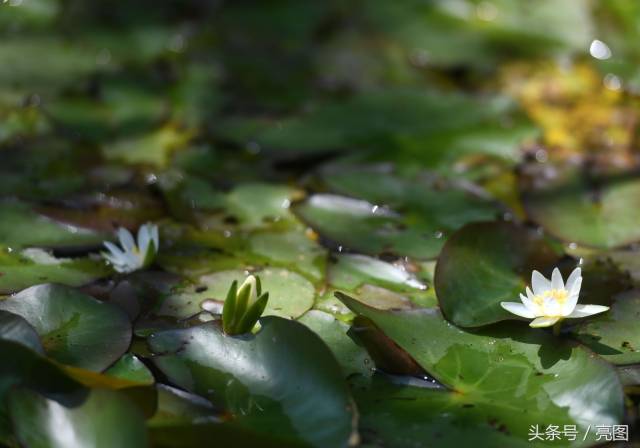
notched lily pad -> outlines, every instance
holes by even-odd
[[[236,416],[238,424],[247,424],[255,431],[271,433],[276,426],[282,438],[304,441],[312,446],[323,447],[329,446],[346,447],[354,437],[355,412],[339,365],[330,351],[318,336],[301,324],[276,317],[261,318],[262,329],[256,334],[243,337],[225,336],[218,327],[211,323],[182,330],[173,330],[157,333],[149,339],[151,350],[158,355],[153,360],[172,382],[192,392],[208,397],[215,403],[222,404]]]
[[[52,284],[43,284],[26,289],[0,302],[0,309],[22,316],[34,327],[40,336],[46,353],[55,360],[66,364],[91,370],[100,371],[115,362],[128,348],[131,338],[131,324],[126,314],[115,306],[97,300],[68,287]]]
[[[447,241],[440,255],[435,273],[435,287],[442,312],[452,322],[461,327],[478,327],[514,317],[500,306],[501,301],[519,301],[519,295],[530,281],[531,274],[534,269],[545,272],[559,259],[558,255],[540,234],[532,230],[506,222],[487,222],[470,224],[462,228]]]
[[[376,310],[342,294],[341,299],[356,313],[369,319],[383,332],[403,349],[434,378],[455,391],[443,397],[446,401],[468,404],[477,408],[476,424],[458,429],[469,438],[474,433],[478,424],[486,430],[486,422],[477,420],[482,415],[494,422],[494,429],[511,436],[517,444],[527,440],[530,425],[554,425],[575,424],[585,433],[590,425],[617,424],[623,416],[623,394],[621,382],[612,366],[581,347],[555,339],[552,335],[514,323],[504,323],[473,332],[462,330],[448,323],[437,310],[389,311]],[[447,406],[437,412],[437,418],[443,420],[464,418],[469,411],[463,406],[451,408]],[[592,431],[588,440],[593,442],[596,434]],[[442,406],[434,403],[436,409]]]

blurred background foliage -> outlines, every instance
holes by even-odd
[[[572,406],[547,413],[558,423],[600,424],[622,420],[622,392],[613,365],[628,366],[619,372],[628,392],[625,422],[636,418],[640,332],[628,318],[640,312],[635,289],[640,278],[640,192],[638,130],[640,83],[640,4],[632,0],[513,1],[503,0],[149,1],[5,0],[0,5],[0,289],[5,296],[45,282],[67,285],[30,288],[2,302],[2,318],[19,336],[0,336],[6,358],[21,360],[0,374],[0,439],[9,446],[72,446],[47,425],[56,418],[80,432],[75,446],[199,446],[214,439],[240,446],[345,446],[362,440],[364,446],[452,446],[481,441],[480,446],[527,446],[525,430],[533,417],[509,411],[516,389],[505,392],[452,376],[453,356],[467,357],[492,375],[509,376],[495,361],[503,357],[545,377],[528,377],[525,410],[541,420],[542,383],[561,375],[586,381],[570,390]],[[609,362],[594,361],[569,344],[559,344],[546,356],[563,361],[551,368],[520,340],[493,345],[506,334],[455,333],[434,309],[462,306],[444,292],[460,286],[453,274],[434,287],[436,260],[454,274],[480,262],[487,259],[487,279],[456,291],[492,298],[520,290],[533,265],[547,270],[556,261],[565,269],[580,258],[591,277],[589,303],[620,304],[612,317],[570,329],[570,333]],[[202,300],[223,301],[230,282],[258,272],[270,299],[264,331],[245,345],[199,325]],[[149,220],[160,224],[162,248],[153,270],[113,277],[98,255],[100,245],[119,225],[133,230]],[[452,394],[371,377],[374,361],[380,370],[438,380],[454,391],[474,389],[464,404]],[[457,340],[486,348],[481,357],[455,345],[439,363],[402,328],[413,324],[447,348]],[[357,345],[347,331],[355,314],[365,342]],[[333,297],[336,290],[348,293],[379,311]],[[584,402],[602,397],[601,408],[585,418]],[[223,352],[251,362],[224,366]],[[416,324],[410,311],[427,307],[429,316]],[[314,332],[284,324],[278,317],[297,320]],[[555,344],[544,336],[531,336],[531,344]],[[488,285],[499,270],[506,287]],[[245,368],[271,378],[265,386]],[[292,349],[268,341],[298,341]],[[290,386],[307,377],[300,391]],[[308,400],[315,412],[297,406]],[[426,427],[415,415],[429,415]],[[332,350],[335,361],[314,333]],[[12,302],[24,296],[24,308]]]

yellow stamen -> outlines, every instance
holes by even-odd
[[[539,295],[535,295],[533,298],[533,302],[538,305],[542,305],[545,299],[551,298],[562,305],[568,298],[568,294],[566,290],[562,289],[551,289]]]

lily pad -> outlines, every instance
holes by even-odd
[[[253,273],[260,276],[263,291],[269,291],[269,299],[264,314],[292,318],[297,318],[312,307],[315,297],[315,289],[311,283],[299,274],[280,268],[267,268]],[[157,314],[161,316],[170,316],[182,319],[196,314],[202,311],[201,304],[204,300],[214,300],[223,303],[225,299],[229,288],[234,281],[241,283],[246,278],[247,274],[245,270],[228,270],[202,276],[194,283],[181,288],[176,288],[174,292],[164,298]]]
[[[365,377],[370,377],[373,373],[373,363],[365,349],[354,342],[347,334],[349,325],[339,321],[330,314],[317,310],[310,310],[297,320],[308,327],[324,341],[334,354],[341,366],[345,375],[359,374]]]
[[[83,389],[82,385],[69,377],[62,367],[56,364],[25,345],[24,341],[18,341],[7,339],[0,339],[0,350],[11,362],[0,363],[0,440],[7,440],[11,434],[10,422],[7,414],[6,403],[7,393],[15,387],[23,386],[36,389],[44,393],[56,394],[77,393],[82,393]]]
[[[99,278],[107,276],[112,272],[102,260],[89,258],[55,258],[46,251],[34,248],[26,249],[19,252],[0,247],[0,293],[12,293],[23,289],[32,285],[47,282],[63,284],[70,286],[81,286]]]
[[[31,447],[66,448],[109,448],[114,447],[135,448],[147,445],[147,435],[143,416],[127,399],[115,391],[95,389],[84,399],[78,401],[71,397],[58,401],[46,398],[36,392],[25,389],[18,389],[11,392],[9,398],[9,408],[16,436],[22,445]]]
[[[28,204],[19,202],[0,202],[0,244],[16,248],[32,246],[49,247],[79,247],[98,245],[105,239],[105,235],[89,229],[66,224],[48,218],[36,212]],[[23,231],[28,228],[28,232]]]
[[[491,419],[495,431],[502,431],[520,441],[526,440],[531,425],[552,425],[576,424],[583,432],[591,425],[617,424],[623,416],[623,393],[621,383],[613,367],[583,348],[555,339],[552,335],[514,323],[504,323],[473,333],[455,327],[444,320],[439,311],[431,309],[407,311],[379,311],[361,304],[342,294],[341,299],[355,312],[369,319],[411,356],[433,377],[455,392],[447,399],[482,409],[482,413]],[[444,419],[451,414],[458,420],[467,412],[464,406],[452,409],[448,408],[438,417]],[[475,432],[474,426],[465,426],[459,430]],[[486,423],[481,421],[481,426],[486,429]],[[593,441],[594,432],[589,439]]]
[[[130,353],[126,353],[114,364],[105,371],[105,374],[129,381],[137,383],[141,385],[149,385],[155,382],[154,376],[145,364],[136,356]]]
[[[360,300],[377,308],[413,308],[416,304],[424,307],[437,306],[434,290],[425,279],[429,277],[421,265],[404,260],[399,260],[394,263],[390,263],[376,258],[357,254],[341,254],[336,256],[329,266],[328,275],[329,284],[337,290],[346,291],[355,296]]]
[[[131,339],[131,324],[126,314],[115,306],[97,300],[68,287],[52,284],[43,284],[26,289],[0,302],[0,309],[22,316],[34,327],[40,336],[46,353],[59,362],[91,370],[100,371],[112,364],[127,350]]]
[[[327,251],[315,241],[301,231],[289,231],[287,232],[256,232],[249,238],[249,252],[259,260],[263,262],[268,261],[272,264],[280,265],[297,271],[307,276],[316,283],[323,279],[326,268]]]
[[[615,364],[629,364],[640,363],[640,328],[638,324],[640,317],[640,292],[636,290],[618,295],[614,298],[611,308],[608,312],[584,322],[576,324],[572,331],[579,340],[605,359]]]
[[[442,234],[441,244],[454,231],[471,222],[491,220],[503,212],[503,207],[497,202],[490,199],[487,193],[476,187],[459,185],[428,172],[422,172],[411,175],[402,175],[393,171],[388,165],[358,167],[348,166],[330,166],[325,169],[322,177],[331,189],[345,195],[364,199],[374,204],[387,206],[403,215],[409,221],[420,225],[425,233]]]
[[[424,231],[421,226],[410,222],[394,211],[363,200],[328,194],[315,194],[305,201],[295,205],[294,210],[299,217],[322,236],[330,241],[333,247],[340,251],[344,249],[353,250],[372,255],[384,253],[392,253],[399,256],[407,256],[423,259],[433,258],[437,255],[442,244],[441,234]]]
[[[23,318],[18,315],[5,311],[0,311],[0,339],[14,341],[22,344],[39,354],[44,354],[44,350],[38,334],[34,328]]]
[[[148,421],[148,425],[153,428],[156,427],[173,426],[181,423],[186,424],[201,424],[207,422],[220,422],[220,412],[211,402],[200,396],[163,384],[157,384],[158,398],[158,409],[152,418]]]
[[[302,440],[313,446],[324,447],[329,446],[346,447],[354,435],[355,411],[352,406],[340,366],[322,340],[303,325],[276,317],[261,318],[262,329],[256,334],[243,338],[226,336],[213,323],[182,330],[163,331],[154,335],[148,340],[152,351],[158,354],[153,360],[172,382],[224,405],[237,416],[237,422],[249,424],[255,431],[272,433],[275,426],[281,434],[295,440]]]
[[[569,179],[563,183],[557,181],[546,187],[524,194],[524,204],[530,217],[545,228],[550,233],[565,241],[605,249],[609,249],[627,245],[640,240],[640,228],[637,224],[640,220],[640,178],[624,176],[617,178],[599,179],[590,183],[581,178],[574,179],[570,176],[579,176],[570,173],[566,175]]]
[[[452,322],[461,327],[477,327],[514,317],[500,306],[501,301],[519,301],[519,294],[523,292],[530,281],[531,273],[535,269],[545,272],[558,258],[552,247],[536,231],[505,222],[491,222],[470,224],[462,228],[447,241],[439,258],[435,273],[435,287],[442,312]]]
[[[134,136],[125,138],[112,143],[104,147],[103,152],[104,156],[109,160],[119,160],[129,164],[144,164],[160,168],[165,167],[169,162],[174,151],[182,149],[188,144],[192,136],[192,133],[177,128],[173,126],[166,126],[150,133],[139,136]]]
[[[371,386],[357,384],[352,387],[354,396],[361,412],[361,428],[364,445],[381,445],[390,448],[403,448],[410,446],[418,448],[472,446],[478,448],[490,448],[499,447],[522,448],[534,446],[548,446],[542,443],[529,442],[526,430],[520,434],[513,434],[503,419],[509,418],[509,411],[507,407],[501,410],[499,406],[486,406],[441,390],[393,385],[384,379],[375,377]]]

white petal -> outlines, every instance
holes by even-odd
[[[524,305],[516,302],[501,302],[501,306],[506,310],[516,315],[526,318],[532,319],[536,316],[531,310]]]
[[[534,270],[532,274],[532,287],[534,295],[540,295],[546,291],[551,290],[551,282],[544,277],[540,272]]]
[[[159,230],[157,225],[153,224],[149,226],[151,226],[151,237],[153,241],[155,244],[155,250],[158,251],[159,249]]]
[[[141,253],[146,254],[147,250],[151,237],[151,235],[148,226],[145,224],[139,228],[137,238],[137,242],[138,248]]]
[[[115,265],[120,263],[120,258],[108,253],[104,252],[102,252],[101,255],[103,258],[107,260],[110,264]]]
[[[575,282],[579,279],[581,279],[581,268],[577,266],[572,272],[568,278],[565,287],[565,288],[571,295]]]
[[[607,311],[610,307],[598,305],[577,305],[571,314],[566,317],[573,318],[578,318],[585,317],[600,313]]]
[[[578,301],[578,297],[577,293],[576,295],[569,295],[566,301],[562,306],[561,315],[564,317],[568,317],[574,310]]]
[[[564,289],[564,282],[560,271],[557,267],[553,269],[552,275],[552,279],[551,283],[552,285],[552,289],[556,289],[559,290]]]
[[[117,232],[120,242],[125,251],[132,251],[135,246],[135,242],[132,235],[130,231],[125,228],[120,227]]]
[[[113,256],[117,257],[121,257],[125,254],[124,253],[121,249],[114,244],[108,241],[104,241],[103,244],[111,253]]]
[[[570,291],[567,300],[564,305],[562,311],[562,316],[569,316],[574,310],[578,301],[580,288],[582,281],[581,277],[574,282],[573,287],[574,292]]]
[[[530,323],[530,327],[537,328],[548,327],[553,325],[560,320],[560,317],[539,317],[535,319]]]
[[[524,294],[520,294],[520,298],[524,306],[531,311],[531,312],[535,314],[536,313],[538,309],[537,305],[533,302],[530,296],[525,296]]]

